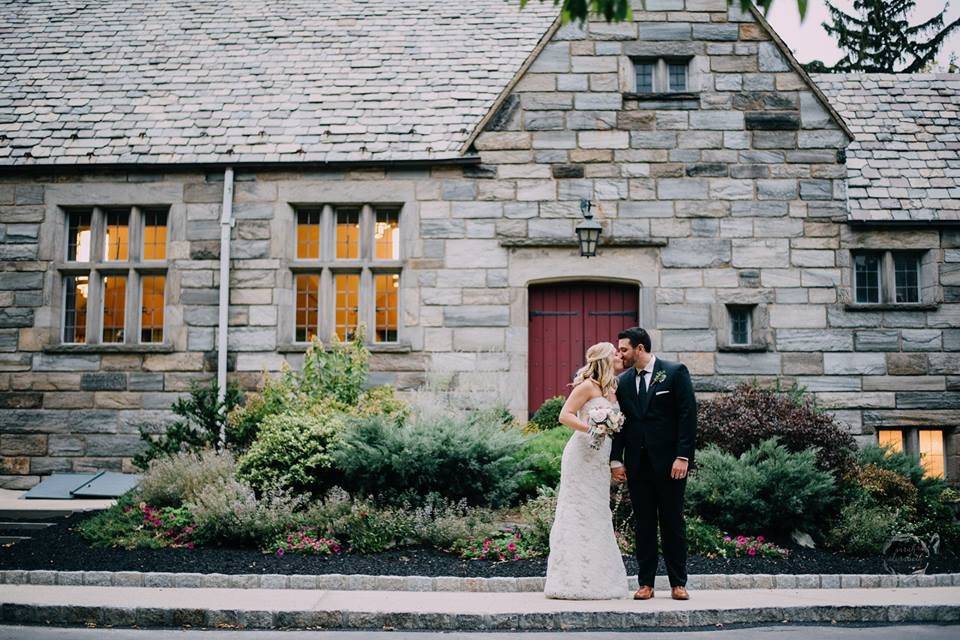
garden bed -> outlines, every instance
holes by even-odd
[[[244,574],[347,574],[418,576],[501,577],[545,576],[546,557],[506,562],[467,560],[434,549],[408,548],[367,555],[339,554],[327,557],[288,554],[281,558],[248,548],[145,549],[131,550],[92,547],[73,529],[88,515],[75,515],[36,533],[31,539],[0,549],[0,569],[79,571],[121,571]],[[836,554],[825,551],[794,548],[787,559],[749,558],[710,558],[691,556],[687,570],[691,574],[887,574],[881,557],[860,558]],[[927,573],[960,573],[960,557],[941,555],[931,560]],[[636,574],[636,561],[632,558],[624,557],[628,574]],[[666,573],[661,563],[659,574]]]

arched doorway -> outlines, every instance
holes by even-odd
[[[582,365],[585,348],[600,341],[616,342],[617,333],[625,328],[637,325],[639,316],[639,295],[637,285],[590,281],[586,282],[567,282],[529,285],[528,411],[532,413],[548,398],[557,395],[566,395],[569,391],[569,385],[577,368]]]

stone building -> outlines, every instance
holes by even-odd
[[[686,362],[702,395],[747,379],[801,384],[866,444],[878,440],[921,453],[932,472],[960,477],[960,211],[959,80],[946,76],[807,76],[763,19],[723,0],[645,0],[626,24],[560,25],[551,3],[441,2],[437,0],[252,3],[18,1],[0,20],[0,486],[25,487],[47,472],[129,467],[139,423],[166,421],[170,402],[223,366],[230,378],[254,389],[263,372],[298,365],[309,337],[351,334],[359,323],[368,326],[375,381],[407,390],[429,383],[477,402],[505,401],[520,416],[563,388],[586,345],[637,322],[651,330],[657,353]],[[585,199],[604,229],[597,257],[580,258],[574,234]]]

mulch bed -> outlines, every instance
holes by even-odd
[[[58,521],[57,525],[31,533],[32,538],[0,549],[0,569],[171,572],[240,574],[344,574],[491,577],[545,576],[546,558],[510,562],[470,561],[432,549],[413,548],[368,555],[345,554],[326,558],[289,554],[280,558],[247,548],[213,548],[142,550],[103,549],[91,547],[72,529],[83,516],[75,516]],[[713,559],[696,556],[689,557],[688,570],[689,574],[887,574],[881,558],[855,558],[822,551],[797,548],[784,560],[753,558]],[[960,556],[939,556],[931,560],[927,573],[960,573]],[[636,561],[632,558],[624,558],[628,574],[636,574]],[[666,573],[661,561],[660,574]]]

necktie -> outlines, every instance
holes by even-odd
[[[640,370],[639,374],[638,397],[643,398],[646,394],[647,389],[646,378],[647,370]]]

